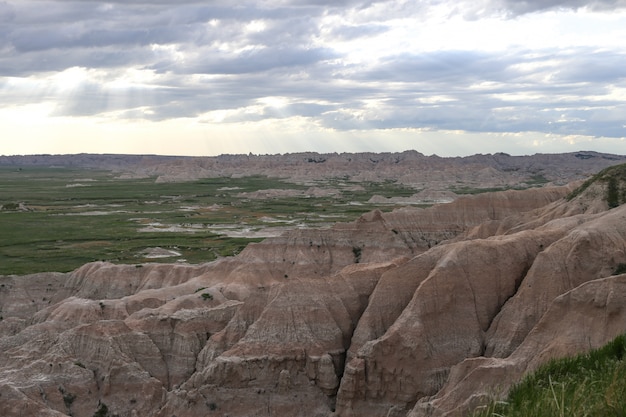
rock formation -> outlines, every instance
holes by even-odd
[[[196,157],[141,155],[95,155],[91,154],[71,155],[0,156],[0,166],[20,165],[25,166],[61,166],[103,169],[116,171],[121,178],[139,178],[154,177],[159,182],[177,182],[205,178],[259,175],[280,178],[299,183],[311,183],[317,180],[342,178],[357,182],[393,180],[426,192],[426,196],[455,187],[467,188],[516,187],[546,182],[562,185],[576,180],[583,179],[611,165],[626,162],[626,156],[589,152],[580,152],[560,154],[539,154],[528,156],[513,156],[503,153],[444,158],[435,155],[427,156],[415,151],[407,151],[399,153],[344,153],[338,154],[298,153],[279,155],[222,155],[214,157]]]
[[[407,416],[414,417],[463,415],[491,395],[502,395],[524,374],[553,357],[575,354],[599,346],[626,330],[626,275],[612,275],[626,264],[626,207],[620,199],[624,194],[623,165],[603,172],[579,188],[574,185],[482,194],[426,209],[409,207],[386,213],[376,210],[355,221],[317,230],[295,230],[247,247],[240,255],[201,265],[116,265],[100,262],[88,264],[72,272],[0,277],[0,415],[160,417],[236,416]],[[609,197],[608,184],[618,189],[617,206]]]

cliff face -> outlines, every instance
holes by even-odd
[[[626,330],[626,275],[612,275],[626,260],[626,204],[609,209],[606,181],[587,185],[583,191],[572,195],[573,187],[556,187],[478,195],[428,209],[407,208],[388,213],[370,212],[357,221],[319,230],[298,230],[248,246],[239,256],[197,266],[150,264],[131,266],[91,263],[71,273],[0,277],[0,416],[93,416],[97,411],[112,416],[194,417],[199,415],[244,416],[459,416],[495,392],[504,392],[525,373],[553,357],[573,354],[601,345]]]

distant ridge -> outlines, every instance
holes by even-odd
[[[511,187],[552,183],[562,185],[575,180],[585,179],[603,169],[626,161],[626,156],[586,151],[556,154],[538,154],[527,156],[512,156],[506,153],[480,154],[464,157],[452,157],[426,156],[414,150],[397,153],[331,153],[323,154],[312,152],[266,155],[223,155],[211,157],[99,154],[0,156],[0,166],[64,167],[111,170],[125,177],[144,178],[154,177],[158,182],[176,182],[218,177],[236,177],[254,175],[284,178],[291,181],[300,182],[332,178],[343,178],[355,181],[380,181],[391,180],[413,185],[417,188],[444,189],[461,182],[471,187]]]

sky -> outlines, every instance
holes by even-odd
[[[626,0],[237,0],[106,0],[0,0],[0,155],[88,153],[162,154],[167,155],[272,154],[309,151],[324,152],[396,152],[413,149],[428,155],[455,156],[501,152],[519,155],[589,150],[626,155]]]

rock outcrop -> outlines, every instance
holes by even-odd
[[[523,375],[553,357],[575,354],[601,345],[626,330],[626,275],[612,275],[626,264],[626,206],[609,199],[608,186],[626,190],[617,172],[604,173],[579,189],[569,186],[492,193],[458,198],[455,202],[426,209],[411,207],[388,212],[374,211],[353,222],[317,230],[295,230],[247,247],[240,255],[201,265],[116,265],[100,262],[88,264],[72,272],[0,277],[0,415],[9,417],[25,415],[89,417],[93,415],[183,417],[203,415],[240,416],[462,416],[491,395],[502,395]]]

